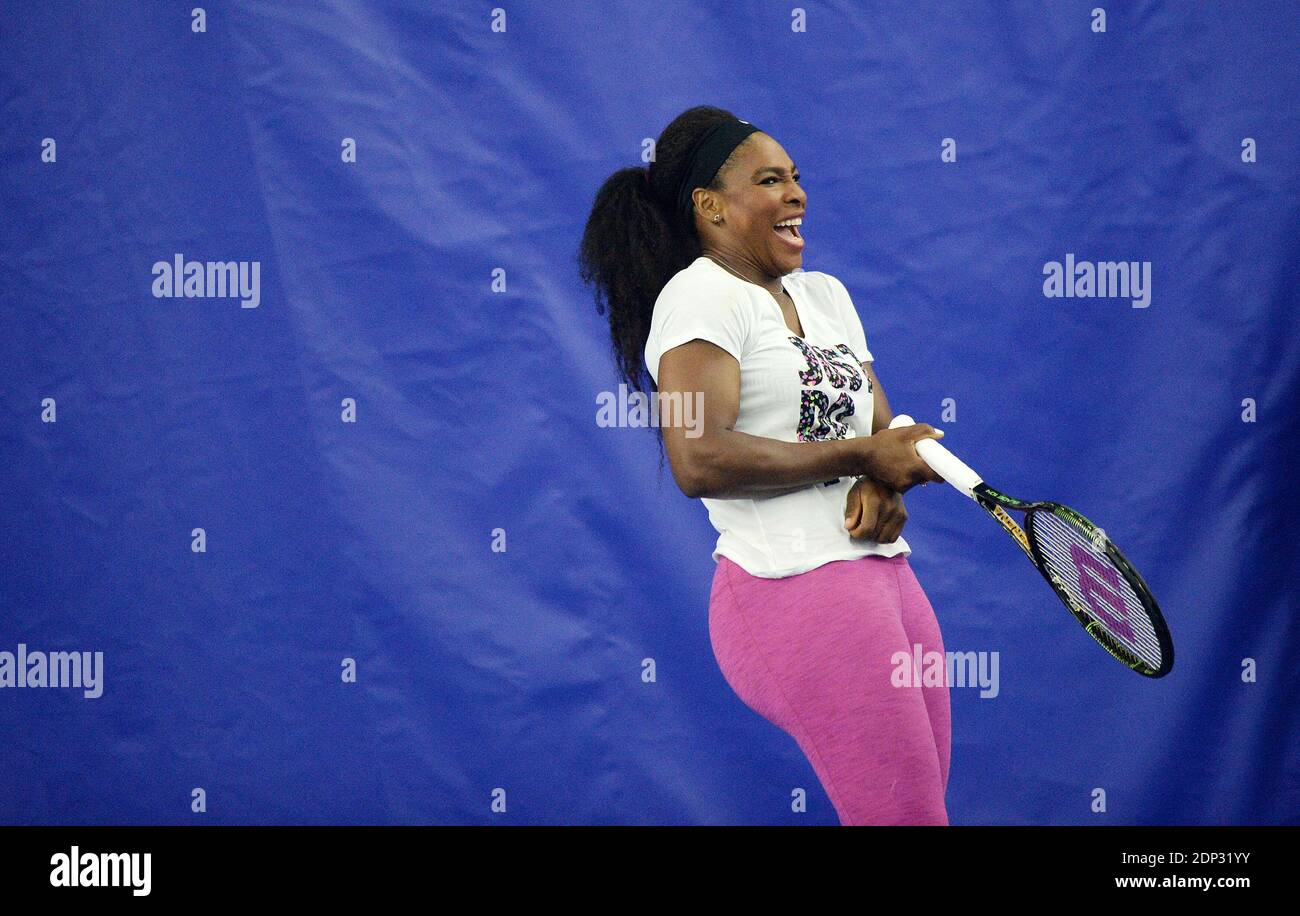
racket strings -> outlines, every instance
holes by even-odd
[[[1163,662],[1160,640],[1142,601],[1127,579],[1106,553],[1104,535],[1094,540],[1092,531],[1049,510],[1032,512],[1028,521],[1030,533],[1053,579],[1073,600],[1113,641],[1156,670]]]

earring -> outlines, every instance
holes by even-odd
[[[713,222],[717,223],[721,221],[721,216],[716,214],[713,218]]]

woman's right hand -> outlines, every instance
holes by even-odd
[[[930,438],[939,439],[944,435],[925,422],[909,426],[882,429],[863,439],[867,452],[867,467],[865,474],[902,494],[918,483],[929,482],[943,482],[944,478],[935,472],[916,452],[915,443],[922,439]]]

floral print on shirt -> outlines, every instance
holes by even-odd
[[[867,395],[872,393],[871,380],[861,372],[860,362],[847,344],[841,343],[830,349],[817,346],[795,336],[788,339],[803,354],[806,367],[798,373],[804,389],[802,393],[797,433],[798,441],[816,441],[847,439],[849,429],[847,420],[855,413],[854,401],[848,392],[858,392],[865,386]],[[816,387],[824,383],[839,391],[838,397],[831,399],[831,394]]]

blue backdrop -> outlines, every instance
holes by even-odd
[[[1085,637],[1008,537],[948,486],[909,492],[906,537],[950,651],[999,653],[998,696],[953,687],[954,747],[948,801],[952,823],[1166,824],[1296,823],[1300,805],[1296,608],[1298,339],[1300,14],[1291,0],[1211,4],[1144,2],[1081,2],[733,3],[234,3],[5,3],[0,24],[4,514],[1,652],[18,653],[103,652],[97,698],[69,686],[0,688],[0,820],[9,823],[198,823],[835,824],[831,806],[795,741],[740,703],[719,673],[706,633],[713,533],[703,509],[661,476],[653,430],[597,424],[598,398],[618,388],[605,323],[576,274],[576,247],[597,186],[617,167],[644,164],[650,142],[684,107],[718,104],[772,132],[798,162],[809,197],[804,268],[837,275],[853,296],[893,409],[946,429],[945,444],[1012,494],[1063,501],[1099,522],[1143,573],[1163,607],[1178,651],[1174,672],[1157,682],[1127,672]],[[1065,259],[1149,263],[1149,299],[1045,296],[1044,265]],[[185,285],[166,273],[177,260],[232,264]]]

